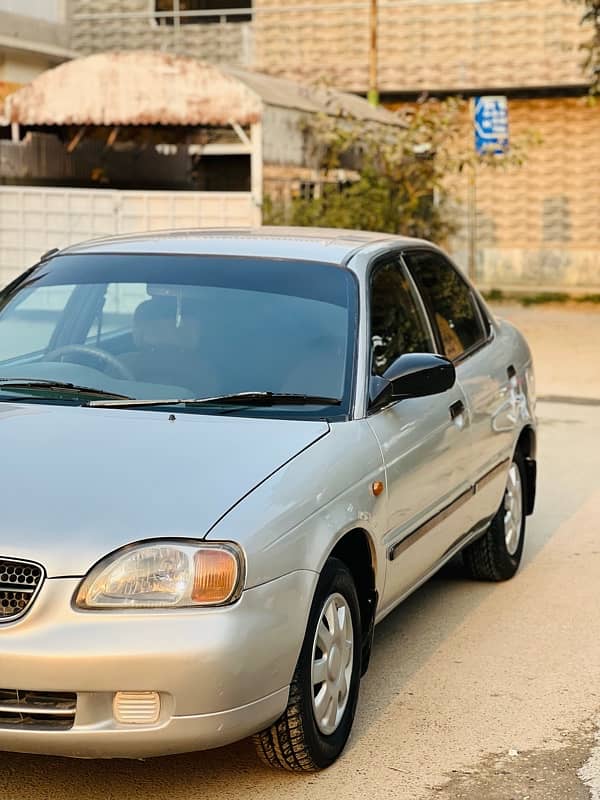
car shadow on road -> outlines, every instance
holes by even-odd
[[[404,693],[405,687],[426,663],[431,656],[498,586],[492,584],[472,581],[466,576],[461,557],[458,556],[385,618],[376,628],[374,647],[371,665],[361,687],[361,700],[349,749],[360,746],[361,740],[377,722],[388,706]],[[415,701],[411,694],[407,698],[411,703]]]

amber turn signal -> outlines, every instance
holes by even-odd
[[[375,496],[378,496],[382,494],[384,490],[384,483],[380,481],[375,481],[372,485],[372,491]]]
[[[227,549],[200,549],[195,555],[194,559],[195,571],[192,598],[194,602],[205,604],[218,604],[227,602],[235,592],[239,581],[239,570],[238,561],[233,553]]]

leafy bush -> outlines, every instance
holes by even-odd
[[[451,180],[466,169],[473,169],[475,164],[498,168],[513,166],[523,161],[523,146],[518,144],[505,156],[476,156],[465,140],[465,123],[468,111],[468,104],[456,97],[444,101],[424,100],[397,117],[397,125],[384,125],[346,117],[316,116],[306,127],[306,141],[313,165],[321,180],[314,197],[297,197],[286,203],[267,198],[263,211],[264,224],[283,224],[372,230],[432,239],[442,244],[457,228],[452,209]]]
[[[600,0],[574,0],[584,6],[584,12],[582,16],[582,24],[591,26],[592,30],[592,34],[589,40],[582,46],[586,53],[584,64],[584,68],[588,71],[591,81],[590,90],[591,94],[600,94]]]

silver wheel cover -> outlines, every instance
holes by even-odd
[[[354,645],[354,634],[351,610],[345,598],[340,593],[334,593],[327,598],[322,608],[313,644],[312,655],[311,674],[313,711],[318,728],[325,735],[332,735],[339,726],[349,700],[353,665]]]
[[[504,526],[506,547],[509,555],[514,556],[518,549],[521,538],[522,528],[523,495],[520,471],[517,464],[513,462],[509,470],[507,485],[504,500]]]

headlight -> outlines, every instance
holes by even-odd
[[[244,558],[240,548],[231,543],[210,544],[203,542],[154,541],[126,547],[112,554],[95,566],[83,581],[76,595],[75,603],[81,609],[135,608],[169,608],[224,605],[235,601],[242,591],[244,578]]]

